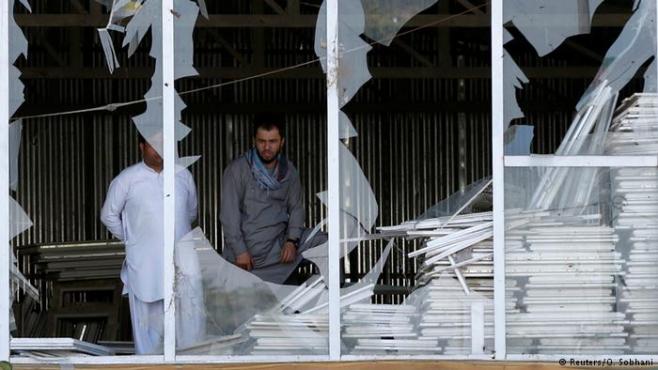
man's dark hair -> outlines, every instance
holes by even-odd
[[[285,136],[285,119],[282,114],[274,113],[269,113],[267,114],[257,114],[254,119],[253,124],[253,136],[255,137],[258,130],[263,129],[269,131],[275,128],[277,129],[281,137],[284,138]]]

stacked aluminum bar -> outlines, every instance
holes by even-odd
[[[278,314],[258,315],[245,327],[249,330],[248,334],[255,342],[251,355],[319,355],[326,354],[328,350],[328,317],[327,313],[309,314]]]
[[[355,304],[348,307],[342,317],[343,331],[342,337],[348,348],[351,348],[350,354],[385,354],[389,353],[406,354],[422,354],[431,353],[440,349],[436,338],[419,338],[416,323],[418,319],[417,307],[410,305],[368,304]]]
[[[614,228],[620,240],[618,249],[626,255],[628,260],[621,301],[630,317],[629,337],[632,353],[654,353],[658,352],[658,254],[658,170],[654,168],[625,168],[613,171],[613,204],[615,215]],[[613,155],[658,155],[658,94],[636,94],[623,102],[617,112],[607,144],[607,153]]]
[[[426,343],[434,343],[434,348],[426,348],[424,354],[450,354],[455,355],[484,353],[493,348],[493,238],[492,212],[465,214],[404,223],[398,226],[382,228],[379,230],[388,233],[398,233],[407,238],[427,238],[422,248],[409,254],[413,258],[420,258],[422,262],[422,270],[417,277],[419,286],[407,300],[407,305],[416,307],[419,314],[416,328],[418,341]]]
[[[283,299],[278,307],[264,314],[256,315],[245,327],[247,331],[246,335],[251,338],[253,347],[250,352],[254,355],[319,355],[326,354],[328,350],[328,309],[327,288],[321,276],[316,276],[304,283]],[[343,311],[348,310],[352,306],[371,299],[375,284],[365,282],[343,290],[340,301]],[[367,328],[361,327],[365,331],[374,327]]]
[[[245,326],[246,331],[245,336],[251,339],[251,354],[258,355],[297,354],[301,355],[326,354],[328,346],[328,316],[325,312],[317,313],[304,313],[302,308],[315,302],[325,293],[326,288],[321,276],[315,276],[305,282],[283,299],[278,307],[266,313],[257,315]]]
[[[112,349],[108,347],[77,340],[70,338],[12,338],[10,344],[12,352],[18,353],[21,357],[28,357],[38,359],[54,359],[69,356],[105,356],[114,355],[115,353]]]
[[[59,244],[25,247],[21,249],[21,254],[32,254],[39,273],[57,276],[57,281],[73,281],[93,279],[109,279],[118,278],[125,255],[123,243],[119,242],[88,242],[82,243]]]
[[[434,338],[443,346],[441,354],[454,355],[478,354],[492,348],[494,344],[493,295],[490,291],[492,281],[481,279],[467,279],[467,283],[472,290],[467,295],[456,279],[449,277],[434,278],[428,285],[420,289],[426,292],[421,306],[421,318],[419,324],[420,338],[427,340]],[[474,352],[472,341],[473,336],[481,343]],[[477,284],[486,291],[480,294],[474,292]]]
[[[506,274],[508,281],[507,292],[513,294],[517,304],[511,311],[508,306],[507,319],[508,348],[511,353],[540,353],[619,354],[627,350],[625,327],[627,323],[624,312],[617,312],[615,291],[622,272],[624,260],[615,248],[618,239],[612,228],[600,225],[598,216],[546,217],[518,229],[507,231],[507,244],[523,242],[524,248],[506,252]]]
[[[177,353],[180,355],[205,355],[209,354],[218,355],[227,355],[238,354],[235,350],[237,345],[245,342],[249,339],[242,334],[234,334],[232,335],[220,336],[209,339],[186,348],[177,348]]]

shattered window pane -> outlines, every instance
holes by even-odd
[[[132,118],[135,126],[142,136],[155,148],[158,153],[163,154],[162,119],[162,69],[163,57],[161,47],[162,24],[161,19],[161,2],[152,0],[115,0],[112,4],[108,4],[110,11],[110,17],[107,26],[98,30],[109,71],[112,72],[119,67],[111,32],[115,34],[123,34],[122,47],[128,47],[128,57],[132,56],[146,35],[150,33],[151,37],[151,46],[150,55],[155,61],[155,69],[151,82],[151,86],[144,98],[147,107],[145,112]],[[176,0],[174,5],[177,16],[175,27],[175,59],[176,63],[175,74],[176,79],[193,76],[198,74],[193,66],[193,47],[192,36],[196,20],[199,13],[199,6],[195,1],[187,0]],[[176,135],[177,142],[183,140],[190,132],[189,127],[182,123],[181,118],[185,105],[180,96],[176,95],[175,99]],[[191,158],[181,158],[177,157],[177,162],[181,167],[186,167],[193,163],[195,159]]]
[[[19,183],[19,157],[23,126],[21,120],[16,120],[5,123],[9,125],[8,149],[9,157],[8,175],[10,191],[9,198],[9,238],[8,243],[10,246],[14,238],[28,229],[33,225],[31,220],[19,202],[14,199]],[[8,16],[8,23],[9,40],[8,51],[9,63],[8,67],[9,81],[8,91],[9,95],[9,105],[8,116],[12,118],[24,101],[24,85],[20,79],[21,71],[14,65],[20,57],[27,57],[28,45],[26,37],[15,21],[13,12],[15,1],[9,1],[9,7],[12,11]],[[10,279],[11,283],[10,296],[10,305],[22,294],[26,294],[29,300],[39,301],[39,292],[23,274],[19,267],[13,248],[10,257]],[[10,310],[10,332],[17,329],[13,310]],[[20,4],[30,13],[31,7],[27,0],[20,0]]]
[[[179,119],[189,127],[189,134],[180,140],[180,162],[186,160],[199,188],[199,226],[177,242],[175,255],[176,269],[175,297],[177,327],[176,356],[208,355],[263,356],[281,355],[324,356],[328,354],[328,310],[326,221],[321,221],[327,210],[314,194],[325,189],[326,151],[318,142],[326,141],[323,115],[315,112],[297,112],[290,106],[325,104],[324,85],[307,77],[304,84],[279,72],[287,70],[318,75],[322,70],[313,53],[313,29],[264,26],[225,27],[207,15],[227,12],[223,2],[176,1],[175,53]],[[238,1],[241,15],[259,17],[262,13],[286,19],[278,3],[257,1],[244,6]],[[285,146],[260,148],[257,134],[262,133],[285,138]],[[343,293],[352,297],[371,296],[374,288],[370,278],[356,293],[349,289]],[[347,121],[344,135],[352,135],[354,130]],[[292,260],[285,260],[291,245],[294,249]],[[235,107],[248,107],[235,112]],[[254,124],[263,125],[256,131]]]
[[[507,168],[506,173],[506,236],[507,336],[508,354],[579,354],[596,355],[653,353],[656,349],[655,324],[643,319],[655,314],[657,306],[653,300],[643,300],[654,294],[649,285],[654,279],[646,260],[656,253],[650,241],[656,230],[652,215],[656,207],[647,202],[642,186],[654,181],[656,170],[648,168],[568,168]],[[559,177],[570,179],[561,186],[562,196],[556,197],[549,209],[532,208],[533,197],[543,183]]]
[[[340,263],[344,273],[344,284],[360,286],[377,267],[373,262],[388,258],[386,276],[379,279],[382,289],[405,291],[400,296],[381,294],[352,303],[347,296],[341,294],[343,353],[359,355],[387,354],[396,355],[448,354],[455,355],[491,353],[493,349],[492,232],[489,179],[473,179],[474,183],[460,183],[461,191],[445,194],[420,210],[409,197],[411,191],[418,198],[432,198],[426,186],[433,181],[443,184],[450,182],[450,174],[437,179],[421,175],[420,168],[433,165],[435,154],[408,158],[409,153],[438,151],[436,139],[422,140],[411,149],[406,147],[415,140],[414,130],[428,136],[430,130],[415,123],[410,114],[398,116],[392,112],[379,116],[371,113],[347,114],[350,105],[365,101],[387,104],[382,96],[388,83],[406,90],[405,82],[419,90],[422,78],[412,78],[398,85],[387,81],[386,77],[372,81],[372,71],[381,66],[394,66],[408,56],[423,67],[434,68],[438,58],[447,68],[457,56],[446,51],[426,53],[417,40],[437,40],[447,33],[447,28],[432,29],[415,40],[415,30],[408,24],[414,17],[437,4],[444,13],[450,7],[435,0],[355,1],[339,2],[339,68],[336,82],[339,88],[340,118],[340,198],[338,204],[329,203],[325,192],[318,195],[329,207],[340,206]],[[326,25],[321,16],[316,28],[316,52],[326,70]],[[449,125],[461,125],[462,135],[468,135],[469,116],[462,114],[446,120],[446,127],[436,128],[443,136]],[[428,126],[437,125],[444,120],[425,113],[416,118]],[[380,150],[381,163],[373,162],[370,149]],[[455,79],[455,85],[466,86],[465,80]],[[397,37],[406,24],[405,38]],[[396,57],[388,61],[384,56],[387,52]],[[427,86],[437,82],[428,77]],[[420,29],[434,25],[421,23]],[[319,12],[324,15],[326,1]],[[403,185],[394,184],[400,177]],[[466,149],[455,144],[455,150]],[[428,14],[437,14],[434,7]],[[313,258],[327,258],[315,254]],[[388,274],[396,274],[392,280]]]
[[[615,110],[622,101],[635,93],[656,93],[656,5],[654,1],[638,1],[625,8],[611,8],[611,4],[598,0],[522,1],[506,0],[504,4],[505,36],[505,102],[504,111],[505,128],[517,124],[534,126],[535,130],[532,153],[567,155],[606,155],[605,147],[593,145],[579,146],[576,142],[601,140],[596,135],[606,135],[606,129],[597,125],[609,126],[612,118],[609,109]],[[578,78],[592,78],[586,90],[574,81],[575,76],[569,71],[580,68],[598,71],[593,75],[579,74]],[[614,12],[619,17],[629,15],[621,27],[610,24],[604,18]],[[530,79],[526,75],[530,67],[536,67]],[[616,30],[611,33],[600,33],[599,29]],[[537,110],[536,105],[546,105],[546,110]],[[594,48],[605,51],[601,55]],[[529,52],[531,59],[523,59]],[[597,28],[595,33],[592,29],[593,23]],[[597,103],[605,105],[603,110]],[[595,133],[595,127],[602,128]],[[599,122],[605,118],[609,122]],[[617,97],[610,100],[607,96]]]
[[[656,224],[653,220],[658,208],[655,198],[656,171],[652,168],[550,167],[507,167],[505,171],[506,332],[507,352],[511,354],[553,354],[595,355],[655,353],[658,343],[654,334],[658,328],[651,319],[658,308],[652,288],[657,279],[650,266],[658,252],[655,247]],[[517,155],[520,141],[526,147],[528,138],[533,139],[532,152],[560,155],[657,155],[656,96],[656,2],[640,0],[613,9],[606,1],[505,1],[506,38],[505,73],[505,124],[512,124],[506,135],[506,155]],[[586,77],[591,80],[585,88],[571,81],[569,69],[582,66],[592,68],[596,73]],[[523,63],[537,67],[532,78],[522,78],[527,65],[516,65],[529,45],[538,54]],[[532,111],[528,103],[533,95],[545,98],[547,111]],[[620,27],[606,23],[604,15],[623,14],[624,23]],[[519,137],[521,127],[534,127],[534,135]],[[581,53],[581,61],[568,55]]]

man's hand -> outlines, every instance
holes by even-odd
[[[281,263],[290,263],[294,261],[296,259],[297,255],[297,249],[294,244],[293,242],[287,241],[284,245],[281,252]]]
[[[250,271],[253,269],[253,261],[252,257],[248,251],[244,252],[236,257],[236,261],[235,264],[239,267],[245,270]]]

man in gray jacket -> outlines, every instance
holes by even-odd
[[[297,170],[282,152],[284,144],[284,127],[281,118],[272,115],[265,117],[256,117],[254,124],[254,147],[246,153],[230,163],[224,172],[222,183],[220,217],[223,228],[225,244],[224,256],[229,261],[246,270],[250,271],[264,280],[276,283],[284,283],[302,259],[302,251],[317,246],[327,241],[326,234],[321,232],[311,235],[311,230],[304,228],[305,210],[303,199],[303,191]]]

